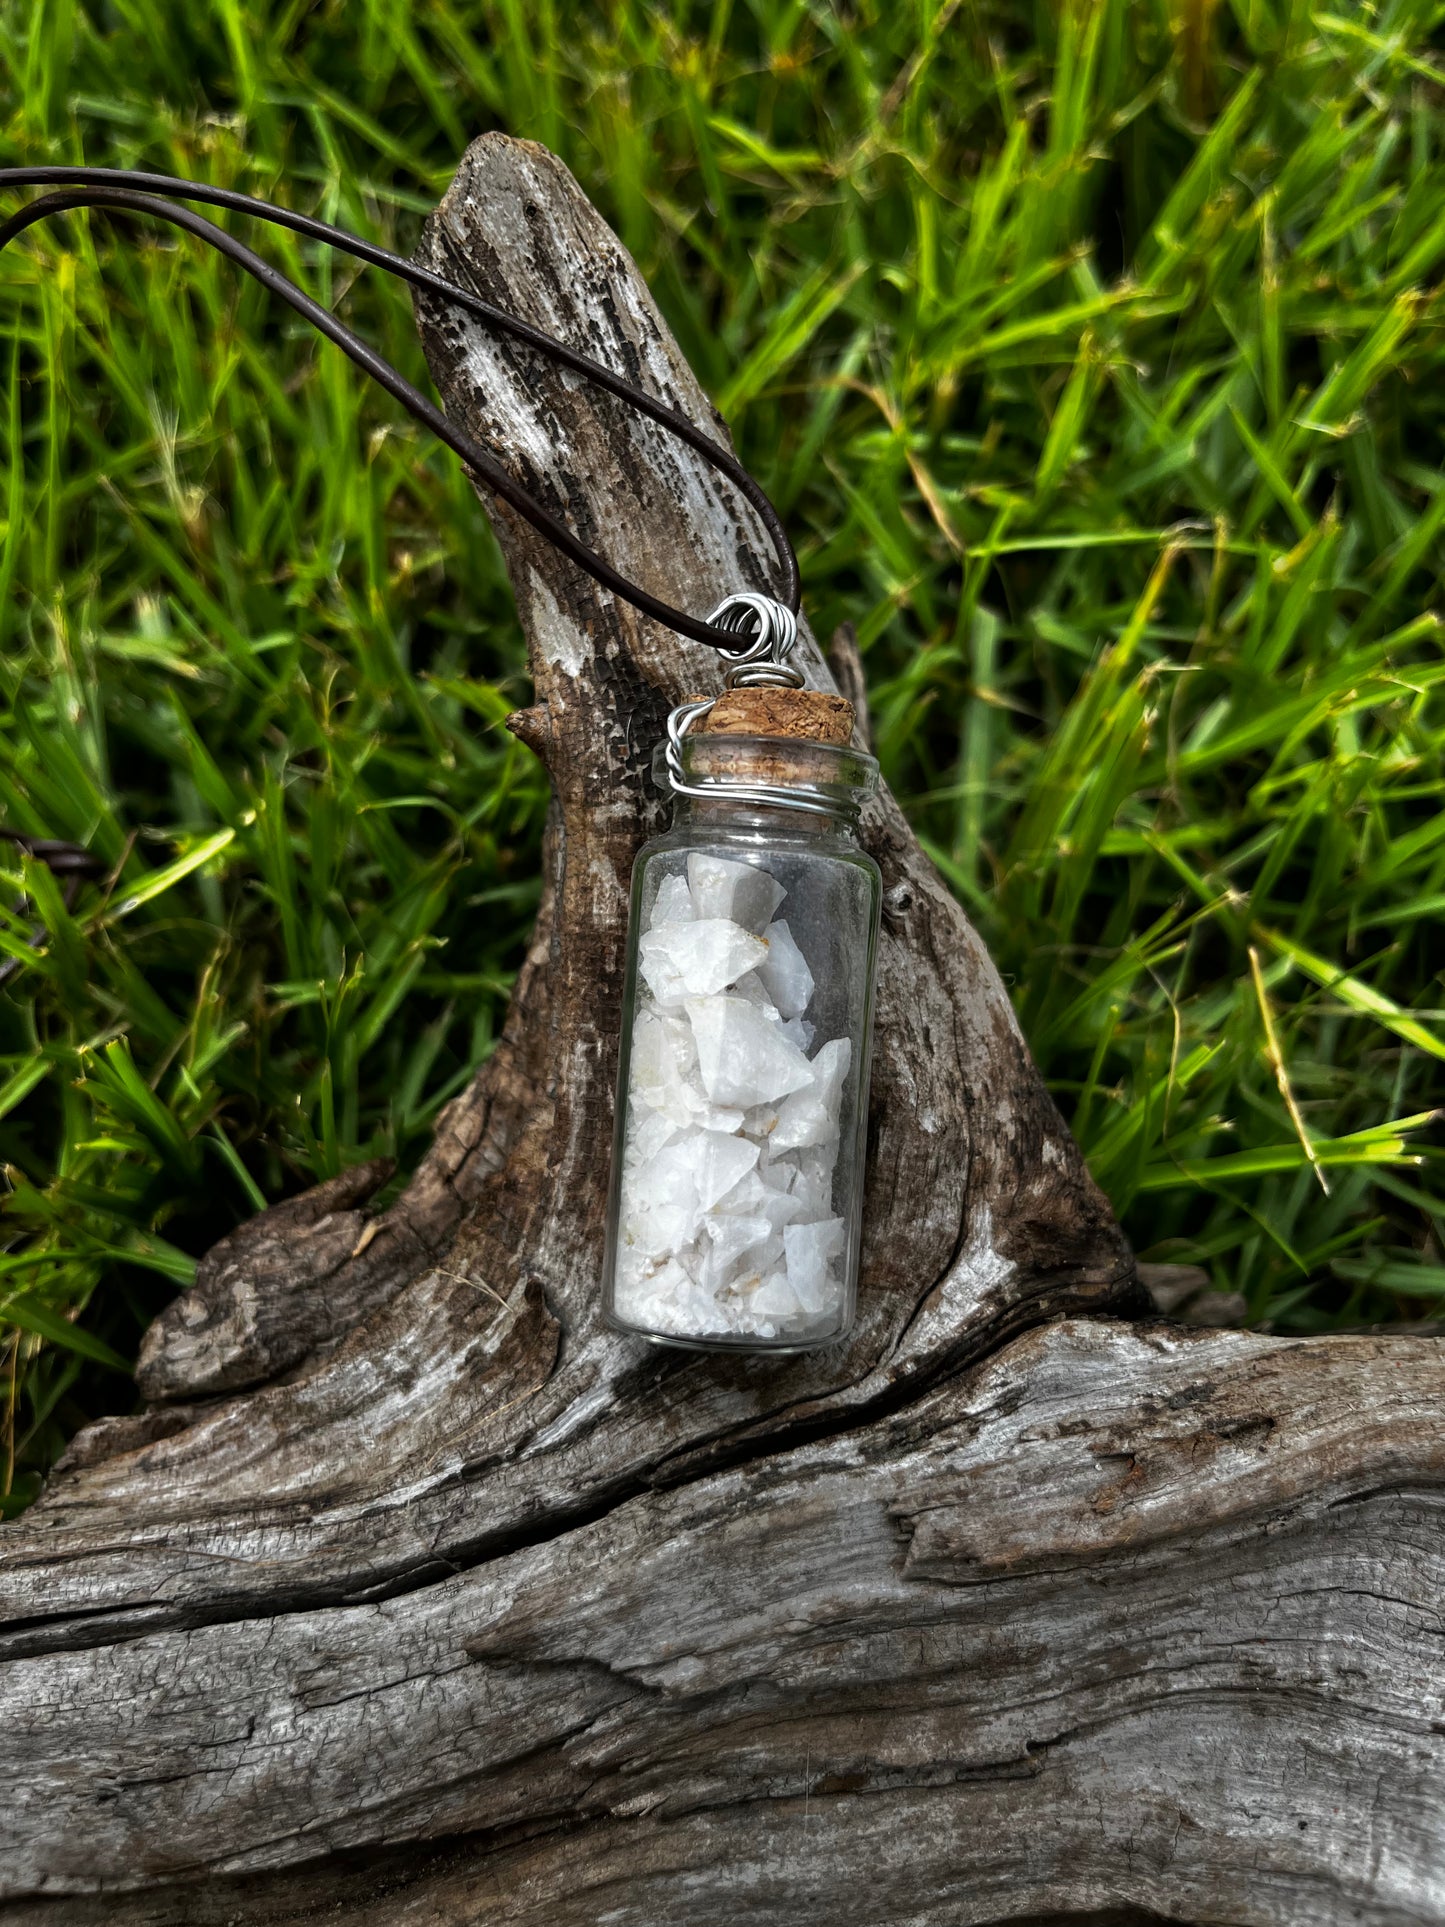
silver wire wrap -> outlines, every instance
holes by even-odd
[[[707,618],[710,625],[747,635],[751,627],[753,634],[738,650],[719,649],[719,653],[730,666],[724,680],[727,689],[774,687],[802,688],[805,680],[802,670],[788,660],[796,645],[798,631],[797,618],[787,606],[759,592],[741,592],[725,598]]]
[[[759,592],[741,592],[725,598],[707,619],[711,625],[737,631],[745,640],[737,651],[718,651],[730,665],[724,682],[728,689],[799,688],[805,684],[804,673],[789,659],[797,643],[797,618],[787,606]],[[827,816],[855,814],[835,790],[816,784],[777,785],[744,783],[725,776],[704,776],[689,782],[682,767],[682,739],[693,723],[712,710],[714,697],[675,706],[668,717],[665,762],[669,784],[675,794],[708,800],[719,799]]]

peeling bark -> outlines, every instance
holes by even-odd
[[[869,1923],[1445,1920],[1445,1848],[1436,1814],[1445,1760],[1445,1668],[1440,1661],[1442,1374],[1435,1345],[1399,1338],[1300,1342],[1119,1321],[1138,1295],[1130,1254],[1028,1057],[996,970],[886,795],[864,823],[886,886],[859,1325],[838,1347],[788,1362],[655,1352],[600,1325],[598,1284],[628,873],[637,844],[661,819],[647,764],[672,702],[718,683],[716,661],[609,598],[504,509],[490,504],[529,639],[536,701],[512,721],[554,786],[543,907],[501,1041],[397,1201],[368,1217],[383,1169],[355,1171],[233,1233],[148,1335],[139,1374],[146,1409],[83,1434],[35,1508],[0,1535],[0,1919],[30,1922],[716,1922]],[[572,376],[424,301],[422,339],[446,405],[626,573],[694,609],[768,580],[768,543],[745,505],[683,446]],[[722,430],[623,250],[553,157],[493,135],[472,147],[424,240],[423,256]],[[834,687],[825,656],[805,637],[810,682]],[[831,660],[857,682],[857,651],[841,636]]]

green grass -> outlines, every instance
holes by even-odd
[[[404,247],[473,133],[499,125],[559,150],[620,232],[799,543],[814,624],[857,623],[886,773],[1000,961],[1035,1053],[1141,1253],[1202,1264],[1279,1330],[1305,1331],[1434,1311],[1445,1290],[1435,1103],[1442,1087],[1445,744],[1439,562],[1445,517],[1445,8],[1416,0],[1334,10],[1287,0],[1070,0],[1035,7],[894,0],[561,6],[554,1],[35,0],[0,11],[4,160],[144,164],[289,200]],[[5,352],[0,822],[87,846],[101,870],[77,889],[0,846],[0,1148],[11,1182],[0,1276],[0,1489],[17,1509],[82,1417],[130,1399],[117,1365],[206,1244],[258,1206],[381,1149],[414,1163],[437,1110],[487,1052],[535,901],[543,784],[499,721],[525,695],[524,658],[498,556],[458,468],[328,348],[190,243],[85,216],[32,233],[0,263]],[[262,244],[421,377],[405,293],[274,235]]]

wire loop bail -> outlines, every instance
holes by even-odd
[[[743,591],[725,597],[706,619],[710,625],[749,637],[737,650],[721,647],[719,653],[730,666],[724,678],[727,689],[775,687],[802,688],[805,679],[802,670],[788,660],[797,644],[798,626],[796,614],[782,602],[759,592]]]

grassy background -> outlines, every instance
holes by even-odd
[[[38,0],[0,8],[3,161],[142,164],[290,200],[404,248],[472,135],[498,125],[560,151],[638,258],[674,329],[797,537],[814,624],[858,624],[885,770],[1005,970],[1033,1049],[1141,1253],[1200,1264],[1284,1331],[1419,1315],[1445,1293],[1438,1161],[1425,1119],[1440,1089],[1445,740],[1438,596],[1445,485],[1445,119],[1438,5],[974,0],[629,0],[568,8],[549,0]],[[32,231],[2,262],[0,823],[85,844],[101,870],[77,889],[0,844],[0,1149],[10,1180],[0,1278],[0,1490],[17,1510],[82,1417],[130,1399],[119,1365],[204,1246],[254,1209],[380,1148],[414,1163],[436,1111],[486,1053],[534,905],[542,784],[499,720],[526,695],[522,649],[494,545],[458,468],[327,347],[196,245],[85,216]],[[405,293],[273,235],[260,243],[423,379]]]

